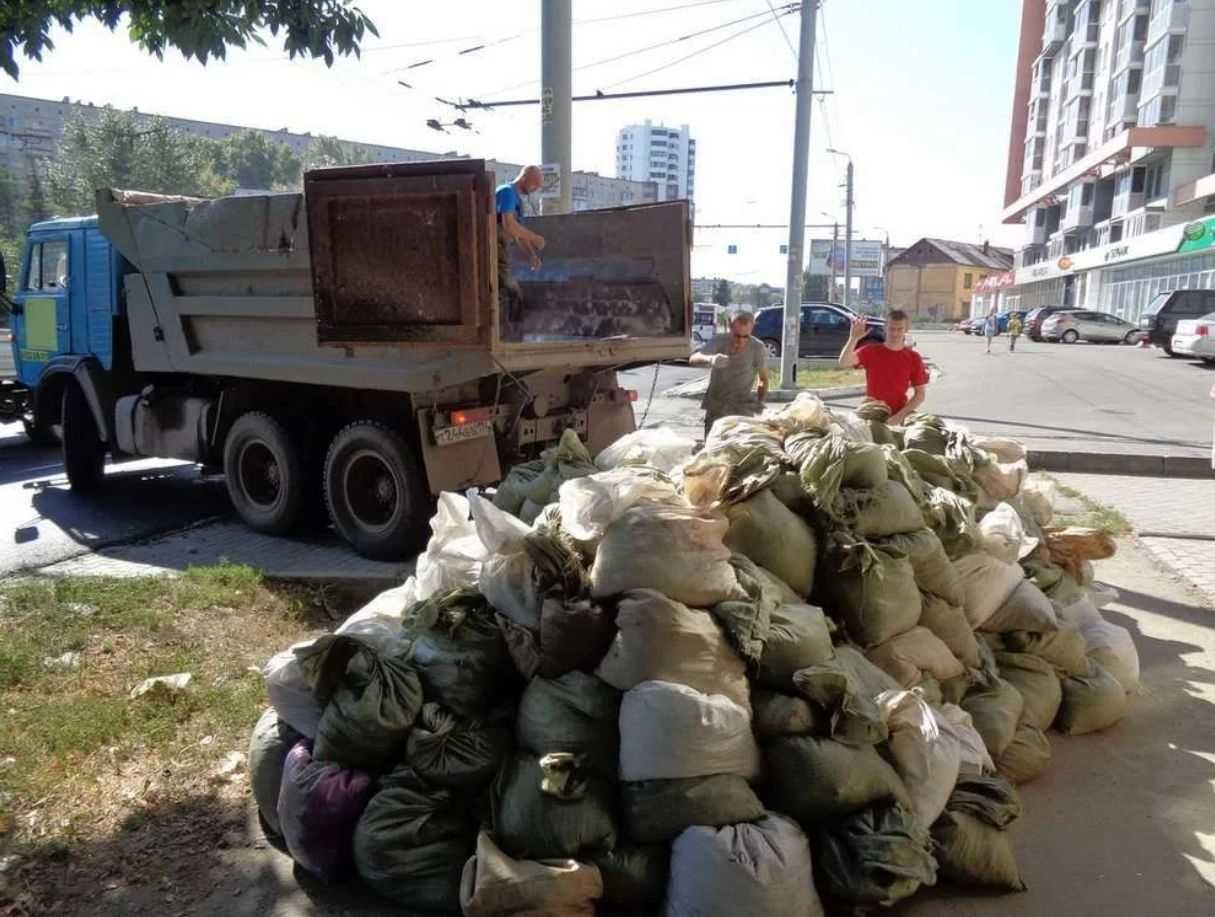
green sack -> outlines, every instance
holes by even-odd
[[[756,687],[751,694],[752,716],[752,729],[758,738],[763,739],[781,736],[810,734],[824,735],[829,733],[830,723],[827,715],[820,707],[800,698]]]
[[[500,613],[496,617],[511,656],[519,673],[528,680],[537,675],[551,679],[574,669],[592,670],[603,657],[616,634],[614,609],[598,600],[566,598],[560,595],[545,597],[541,604],[539,630],[533,630]]]
[[[980,531],[976,521],[973,501],[941,487],[934,486],[929,489],[927,519],[930,527],[937,535],[950,560],[954,560],[978,550]]]
[[[852,540],[837,532],[829,539],[824,565],[835,575],[819,578],[818,586],[822,594],[824,608],[844,625],[849,637],[858,644],[867,648],[883,642],[917,625],[923,607],[912,566],[905,552],[889,546],[880,546]]]
[[[902,689],[897,682],[871,663],[853,646],[839,646],[831,661],[799,670],[793,677],[794,688],[803,696],[821,708],[829,719],[829,736],[839,741],[854,744],[875,744],[887,740],[889,733],[875,699],[882,691]]]
[[[1076,735],[1103,730],[1117,723],[1126,714],[1127,696],[1122,686],[1106,669],[1090,659],[1088,671],[1083,675],[1066,677],[1062,682],[1062,702],[1054,726],[1065,734]]]
[[[765,814],[763,805],[748,782],[740,776],[731,773],[703,777],[627,782],[621,783],[621,799],[625,833],[632,841],[643,844],[667,842],[692,825],[718,826],[758,820]]]
[[[1078,625],[1061,623],[1058,631],[1039,633],[1018,630],[1001,634],[1003,648],[1010,652],[1032,654],[1051,664],[1060,675],[1084,675],[1088,669],[1086,653],[1087,645]]]
[[[886,459],[881,447],[871,443],[850,442],[838,434],[832,433],[806,444],[796,460],[804,488],[814,499],[818,507],[825,508],[831,505],[842,488],[867,489],[876,487],[887,480]]]
[[[1011,783],[1003,777],[972,774],[960,777],[947,805],[947,809],[966,813],[997,829],[1004,830],[1023,814],[1023,807],[1019,794]]]
[[[591,772],[573,756],[563,753],[548,754],[541,758],[526,752],[517,752],[499,773],[492,789],[492,831],[499,845],[509,856],[522,859],[577,858],[594,850],[614,848],[617,835],[614,783]]]
[[[950,650],[961,663],[969,668],[976,668],[979,664],[979,652],[974,631],[972,630],[961,605],[954,605],[939,596],[925,593],[922,597],[922,613],[918,623],[936,635]]]
[[[1051,751],[1048,738],[1042,730],[1023,722],[1018,727],[1013,740],[997,762],[997,768],[1000,774],[1016,785],[1028,783],[1044,771],[1049,762]]]
[[[960,705],[972,718],[975,728],[982,738],[993,761],[998,761],[1013,739],[1022,713],[1024,702],[1019,692],[1011,684],[997,676],[989,687],[977,686],[964,697]]]
[[[791,690],[793,674],[798,670],[830,661],[835,655],[827,620],[822,610],[814,606],[802,604],[782,604],[771,611],[768,635],[756,680],[760,684],[778,690]]]
[[[512,742],[510,721],[515,709],[510,704],[490,717],[489,722],[463,720],[434,702],[424,704],[406,745],[406,759],[422,779],[438,787],[473,788],[485,785],[492,779],[511,748]]]
[[[746,595],[745,599],[732,599],[713,605],[710,610],[730,643],[752,672],[758,667],[769,632],[771,611],[779,605],[779,591],[763,576],[755,563],[741,554],[733,553],[729,561],[739,584]]]
[[[1039,657],[1029,654],[997,652],[995,656],[1001,677],[1018,690],[1025,701],[1020,721],[1039,730],[1049,729],[1056,717],[1063,698],[1060,680],[1053,666]]]
[[[933,415],[918,413],[910,423],[904,425],[904,439],[906,448],[920,450],[936,456],[946,456],[949,440],[949,431],[942,419]]]
[[[493,500],[495,506],[515,516],[519,516],[524,504],[528,499],[528,495],[539,482],[540,478],[546,474],[547,469],[544,460],[536,460],[513,466],[498,487]],[[551,477],[541,485],[547,490],[551,490]]]
[[[621,694],[596,676],[574,670],[554,679],[534,678],[521,695],[515,726],[515,735],[519,748],[540,756],[553,752],[569,752],[583,756],[584,764],[602,777],[614,779],[618,770],[619,742],[618,718]]]
[[[815,883],[824,897],[851,907],[889,906],[913,894],[921,887],[935,885],[937,869],[931,851],[931,840],[927,831],[917,826],[909,809],[894,803],[880,803],[836,822],[824,825],[816,832],[814,850]]]
[[[883,759],[872,745],[847,745],[833,740],[804,735],[770,739],[762,746],[766,770],[765,798],[771,808],[804,822],[841,817],[883,800],[896,800],[911,806],[906,789],[894,768]]]
[[[313,760],[336,762],[347,768],[374,772],[381,770],[400,754],[422,705],[423,695],[418,672],[401,656],[382,655],[366,642],[354,637],[330,634],[297,651],[297,658],[316,699],[324,707],[314,741]]]
[[[928,508],[929,488],[900,450],[902,446],[897,446],[893,444],[883,443],[883,450],[886,460],[889,479],[901,483],[909,491],[916,502],[923,510]],[[898,434],[893,434],[891,439],[897,438]]]
[[[288,752],[303,736],[279,718],[277,713],[272,707],[265,710],[255,726],[251,736],[248,757],[249,780],[255,801],[266,828],[277,837],[282,833],[277,811],[284,765]]]
[[[641,846],[619,847],[613,850],[596,852],[587,861],[599,869],[603,884],[603,895],[596,905],[597,912],[619,909],[622,913],[639,914],[660,906],[665,896],[669,873],[670,849],[665,843]]]
[[[973,503],[977,502],[979,490],[973,478],[965,469],[961,468],[944,457],[931,454],[923,450],[908,446],[902,453],[927,486],[941,489]]]
[[[451,913],[459,912],[459,886],[463,864],[475,849],[476,825],[469,817],[463,801],[454,792],[427,785],[407,766],[399,766],[380,781],[380,789],[367,805],[355,829],[353,841],[353,855],[357,872],[379,895],[396,902],[406,902],[418,910]]]
[[[1021,878],[1008,834],[989,825],[965,812],[947,809],[931,828],[935,855],[941,878],[956,884],[1018,892],[1028,888]]]
[[[729,528],[723,540],[724,544],[734,552],[745,556],[776,575],[802,596],[808,596],[813,587],[817,554],[817,546],[814,534],[807,522],[787,507],[767,488],[749,499],[726,507]]]
[[[965,596],[961,579],[936,533],[927,527],[913,532],[893,535],[879,543],[900,550],[906,554],[912,566],[918,587],[923,592],[939,597],[951,605],[963,606]]]
[[[785,471],[778,475],[771,483],[769,487],[770,492],[783,504],[792,511],[802,517],[810,516],[814,511],[813,499],[806,491],[803,485],[799,474],[794,471]]]
[[[842,489],[830,506],[823,508],[834,520],[862,537],[875,539],[917,531],[925,527],[925,518],[920,508],[906,487],[897,481],[888,480],[871,489],[865,490]]]

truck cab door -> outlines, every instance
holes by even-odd
[[[30,239],[14,296],[14,329],[18,376],[26,385],[35,385],[46,363],[56,355],[72,352],[70,305],[68,295],[70,284],[70,239],[65,233],[41,235]]]

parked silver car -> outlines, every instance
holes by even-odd
[[[1056,342],[1073,343],[1082,340],[1105,343],[1137,343],[1143,334],[1135,325],[1108,313],[1083,310],[1068,310],[1055,313],[1046,318],[1040,331],[1045,340]]]

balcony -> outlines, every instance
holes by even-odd
[[[1130,190],[1122,191],[1116,191],[1112,200],[1111,219],[1124,219],[1128,213],[1143,207],[1145,200],[1145,195],[1143,191],[1135,192]]]
[[[1190,16],[1190,7],[1188,2],[1178,2],[1178,0],[1165,0],[1164,4],[1150,21],[1148,31],[1147,41],[1149,45],[1154,44],[1163,35],[1171,33],[1184,33],[1188,28]]]
[[[1120,48],[1116,56],[1113,71],[1115,75],[1131,67],[1142,67],[1146,41],[1129,40]]]
[[[1062,22],[1055,16],[1051,16],[1048,10],[1048,18],[1044,29],[1042,45],[1042,54],[1053,57],[1068,38],[1066,18]]]
[[[1150,0],[1119,0],[1117,15],[1117,23],[1121,24],[1127,19],[1134,15],[1141,14],[1147,14],[1150,10]]]
[[[1042,184],[1042,170],[1039,168],[1023,172],[1021,182],[1021,193],[1023,196],[1029,194]]]
[[[1087,205],[1069,206],[1066,212],[1060,215],[1060,231],[1065,234],[1087,233],[1093,222],[1093,210],[1091,203]]]

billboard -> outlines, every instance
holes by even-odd
[[[851,246],[851,274],[855,277],[879,277],[883,275],[883,245],[882,241],[854,240]],[[810,251],[809,273],[813,275],[831,275],[833,261],[836,275],[842,276],[844,272],[845,249],[842,241],[835,242],[833,255],[833,241],[829,239],[821,240],[811,240]]]

